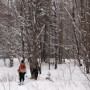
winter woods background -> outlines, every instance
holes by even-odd
[[[40,59],[42,63],[43,62],[49,63],[49,68],[50,70],[50,65],[51,63],[50,58],[54,58],[55,59],[53,62],[55,66],[55,70],[57,67],[57,63],[61,64],[65,62],[64,58],[65,59],[73,59],[75,64],[77,64],[81,67],[83,63],[86,67],[86,73],[89,73],[90,65],[90,0],[0,0],[0,58],[4,58],[4,62],[6,58],[9,58],[11,62],[10,66],[12,66],[13,58],[17,58],[22,57],[23,59],[27,58],[30,64],[31,71],[37,64],[39,58]]]

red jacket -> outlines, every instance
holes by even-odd
[[[21,63],[18,70],[18,74],[20,72],[26,72],[26,67],[25,63]]]

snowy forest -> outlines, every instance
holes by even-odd
[[[89,90],[90,88],[90,0],[0,0],[0,90],[16,90],[14,89],[23,90],[75,90]],[[17,85],[18,78],[18,74],[17,70],[21,60],[24,60],[27,68],[26,79],[25,83],[21,87]],[[37,76],[37,80],[33,80],[35,79],[33,72],[36,66],[37,70],[39,66],[39,70],[38,73],[41,73]],[[79,82],[75,82],[76,79]],[[43,80],[45,80],[44,82],[43,84]],[[80,78],[81,75],[81,80]],[[42,84],[41,86],[39,85]]]

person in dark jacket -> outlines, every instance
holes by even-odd
[[[25,80],[26,68],[26,64],[25,66],[24,60],[22,60],[19,67],[18,71],[19,75],[20,84],[23,84],[24,80]],[[21,82],[22,82],[22,83],[21,83]]]

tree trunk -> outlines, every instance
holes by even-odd
[[[14,63],[13,60],[13,58],[11,57],[9,58],[10,62],[10,67],[12,67]]]
[[[76,29],[73,25],[74,34],[76,45],[77,52],[76,50],[77,54],[77,59],[80,67],[81,66],[82,66],[80,59],[80,48],[79,44],[80,40],[77,36],[76,33]],[[73,8],[72,15],[73,21],[75,24],[75,6],[73,4]],[[78,39],[79,39],[79,40],[78,41]]]

